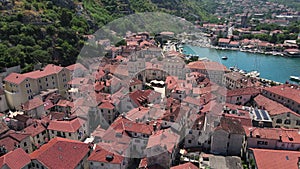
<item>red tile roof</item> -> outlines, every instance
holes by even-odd
[[[88,161],[100,162],[104,163],[117,164],[122,164],[123,160],[124,162],[124,157],[122,156],[109,151],[108,152],[106,148],[102,148],[101,146],[97,145],[94,151],[91,154],[88,159]],[[112,160],[108,160],[107,158],[108,156],[112,157]]]
[[[6,166],[11,169],[19,169],[24,167],[31,163],[31,160],[29,156],[23,149],[19,148],[13,151],[9,152],[6,154],[0,157],[0,167],[2,168],[6,168],[3,166]]]
[[[82,64],[78,63],[72,65],[70,65],[65,68],[71,71],[73,71],[77,69],[82,69],[80,70],[86,71],[87,70]]]
[[[300,115],[288,108],[279,103],[268,98],[262,95],[259,95],[255,97],[254,100],[260,109],[261,108],[262,108],[268,111],[269,115],[272,116],[281,114],[288,113],[288,112],[300,117]]]
[[[215,70],[218,71],[225,71],[227,70],[226,66],[223,65],[217,62],[209,61],[194,61],[196,62],[192,62],[187,65],[187,68],[194,69],[204,70],[211,71]]]
[[[78,85],[91,84],[91,80],[87,78],[74,78],[67,83],[70,85]]]
[[[61,101],[60,99],[56,105],[62,107],[74,107],[74,103],[73,103],[70,101],[61,99]]]
[[[169,169],[197,169],[199,168],[190,162],[187,163],[178,165],[179,166],[174,166]]]
[[[147,146],[147,149],[158,145],[162,147],[166,146],[169,153],[172,153],[173,149],[179,142],[179,136],[171,131],[171,129],[166,129],[168,130],[160,130],[156,133],[155,134],[150,136],[149,139]]]
[[[228,133],[241,134],[245,134],[244,128],[242,127],[241,123],[237,120],[226,117],[221,117],[220,121],[220,125],[218,127],[217,126],[215,130],[217,130],[221,129],[228,132]]]
[[[135,85],[142,84],[142,81],[141,81],[136,78],[134,78],[130,80],[130,82],[129,86],[134,86]]]
[[[115,106],[109,102],[108,101],[104,101],[106,102],[101,103],[99,107],[101,109],[107,109],[111,110],[115,108]]]
[[[27,73],[24,74],[12,73],[3,80],[9,82],[16,84],[19,84],[23,82],[26,78],[30,78],[35,79],[47,76],[54,74],[56,74],[62,70],[64,68],[62,67],[51,64],[49,64],[43,69],[45,70],[40,70],[34,71]]]
[[[6,149],[8,151],[13,151],[19,143],[19,142],[14,139],[10,137],[3,137],[5,138],[1,138],[0,141],[0,145],[3,145]]]
[[[19,142],[23,141],[25,139],[31,135],[24,133],[11,130],[9,131],[1,138],[6,137],[10,137]]]
[[[222,38],[221,38],[217,41],[220,43],[229,43],[230,41],[230,39]]]
[[[48,168],[59,169],[70,168],[74,168],[79,164],[81,160],[83,160],[90,150],[89,145],[85,143],[73,140],[66,139],[64,138],[56,137],[51,140],[47,143],[43,145],[37,150],[30,154],[31,159],[33,160],[37,160],[43,164]]]
[[[22,104],[22,109],[25,111],[33,110],[34,109],[44,105],[43,101],[40,97],[36,97],[32,99],[27,101],[23,106]]]
[[[23,74],[25,76],[31,78],[36,79],[47,76],[56,74],[60,72],[63,68],[64,67],[57,66],[52,64],[48,64],[43,70],[39,70]]]
[[[151,103],[155,99],[159,97],[161,97],[161,93],[151,90],[138,90],[129,94],[130,99],[138,106],[142,106],[142,103],[147,101],[147,103]]]
[[[259,94],[260,92],[260,90],[252,87],[247,87],[249,88],[243,88],[231,90],[227,90],[227,95],[225,96],[229,97],[236,96],[249,95],[254,96]]]
[[[259,149],[251,149],[253,148],[249,149],[253,151],[253,152],[257,167],[257,168],[261,169],[282,168],[294,169],[298,169],[298,159],[300,156],[300,152],[296,151],[277,150]]]
[[[248,127],[244,126],[245,134],[246,132],[247,137],[251,137],[251,134],[250,134],[252,131],[252,137],[258,137],[264,139],[280,140],[280,136],[281,138],[283,143],[294,143],[299,144],[300,142],[300,134],[299,134],[297,129],[293,129],[275,128],[264,128]]]
[[[201,102],[200,104],[200,99],[195,98],[188,96],[187,97],[183,99],[183,103],[184,102],[195,105],[200,106],[202,106]]]
[[[25,132],[23,133],[29,134],[33,137],[45,131],[46,131],[46,127],[44,126],[39,122],[34,122],[34,123],[27,127],[23,130]]]
[[[70,132],[72,133],[77,131],[85,121],[79,118],[75,118],[75,119],[69,121],[65,120],[60,121],[58,120],[54,120],[50,121],[48,128],[48,130],[52,130],[66,132]]]
[[[296,102],[300,104],[300,87],[296,88],[296,86],[284,85],[278,85],[280,86],[275,86],[267,88],[262,89],[278,95],[282,96],[286,98],[288,98],[295,101]]]
[[[5,81],[16,84],[19,84],[23,82],[27,77],[21,74],[16,73],[12,73],[8,75],[4,80]]]

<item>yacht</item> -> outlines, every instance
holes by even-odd
[[[295,81],[296,81],[300,82],[300,76],[290,76],[290,80]]]

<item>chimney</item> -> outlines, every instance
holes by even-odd
[[[155,132],[157,128],[157,122],[154,122],[153,127],[153,131]]]

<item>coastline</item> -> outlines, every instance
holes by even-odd
[[[260,77],[256,77],[258,80],[264,83],[272,84],[273,85],[278,85],[286,83],[284,82],[277,81],[275,80],[271,80],[270,78]],[[238,48],[228,48],[220,49],[222,48],[217,48],[217,50],[224,50],[237,51],[247,53],[252,53],[257,54],[268,55],[262,52],[257,52],[245,51]],[[210,45],[209,47],[206,45],[199,45],[197,46],[190,44],[185,43],[187,44],[182,44],[182,46],[188,46],[204,48],[211,49],[216,49],[215,47]],[[292,81],[286,80],[286,82],[299,85],[299,83],[296,83]],[[180,49],[179,52],[186,54],[182,47],[178,49]],[[200,60],[200,56],[197,54],[191,54],[188,56],[197,56]],[[291,58],[293,57],[288,57],[282,56],[282,58]],[[212,60],[208,58],[207,58],[205,59]],[[228,65],[227,68],[229,69]]]

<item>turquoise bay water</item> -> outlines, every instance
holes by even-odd
[[[260,73],[260,77],[280,82],[284,83],[289,80],[289,76],[293,75],[296,76],[300,76],[300,58],[291,58],[278,56],[258,54],[243,52],[239,51],[223,50],[218,50],[209,48],[205,48],[192,46],[184,46],[183,50],[185,54],[190,54],[197,55],[201,58],[205,57],[213,61],[220,62],[228,68],[233,66],[237,66],[239,68],[248,72],[254,70],[258,70]],[[226,56],[229,58],[226,60],[222,60],[221,57]]]

